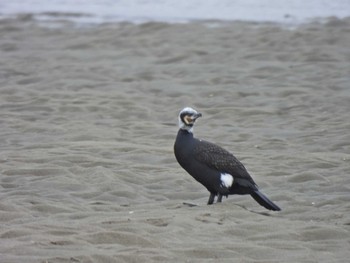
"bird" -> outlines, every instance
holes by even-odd
[[[193,178],[204,186],[210,193],[209,199],[207,205],[213,204],[217,195],[217,203],[222,203],[222,196],[228,197],[228,195],[250,195],[259,204],[269,210],[278,211],[282,209],[274,203],[260,191],[257,185],[252,178],[245,167],[233,154],[221,147],[213,143],[203,140],[195,138],[193,134],[193,128],[196,120],[203,115],[190,107],[185,107],[179,112],[178,119],[179,130],[174,145],[174,153],[177,160],[181,167],[189,173]]]

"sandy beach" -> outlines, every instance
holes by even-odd
[[[348,262],[350,254],[350,19],[331,19],[324,23],[312,23],[289,28],[270,23],[224,22],[213,21],[182,24],[150,23],[143,24],[121,23],[102,24],[89,27],[63,21],[59,27],[45,26],[29,16],[0,20],[0,263],[43,262],[98,262],[294,262],[308,263],[325,262]],[[195,136],[217,143],[235,154],[244,164],[264,193],[282,208],[282,212],[270,212],[261,207],[249,196],[230,196],[220,204],[206,206],[209,193],[179,166],[173,154],[173,146],[177,131],[177,114],[185,106],[191,106],[203,113],[194,130]],[[197,204],[193,208],[185,203]]]

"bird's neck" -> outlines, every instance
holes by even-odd
[[[180,129],[179,129],[176,140],[174,145],[175,155],[177,160],[185,170],[188,165],[189,160],[191,160],[190,155],[192,151],[193,145],[195,141],[192,133],[186,130]]]
[[[178,135],[179,134],[183,136],[187,136],[191,138],[193,137],[193,128],[189,129],[191,130],[183,129],[179,129]]]

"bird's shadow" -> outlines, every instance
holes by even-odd
[[[242,208],[247,211],[253,213],[265,216],[270,216],[272,215],[268,212],[262,212],[256,211],[249,209],[246,207],[242,205],[237,204],[233,204],[235,205]],[[183,202],[183,205],[189,207],[198,207],[201,206],[193,203],[187,202]]]

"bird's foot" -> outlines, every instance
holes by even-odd
[[[220,194],[218,194],[217,202],[220,203],[222,202],[222,195]]]

